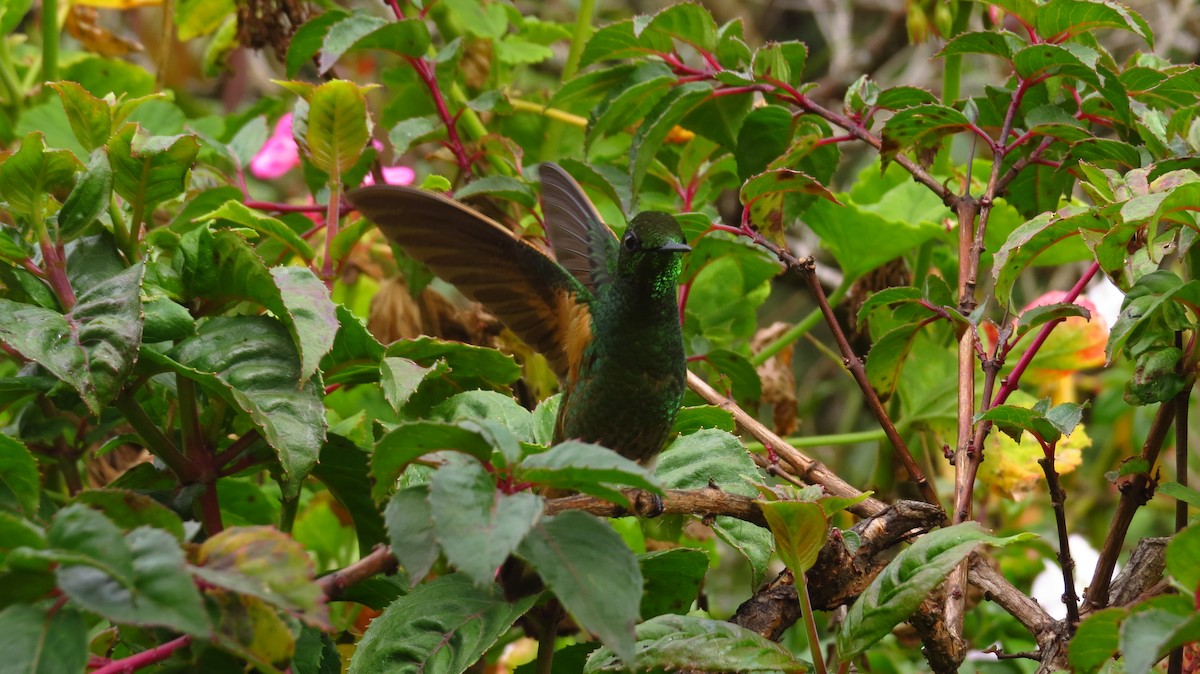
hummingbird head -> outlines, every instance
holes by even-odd
[[[657,286],[657,281],[662,280],[673,287],[682,266],[680,256],[676,254],[691,250],[676,219],[668,213],[657,211],[646,211],[636,215],[627,228],[621,240],[618,262],[619,275],[629,278],[640,278]]]

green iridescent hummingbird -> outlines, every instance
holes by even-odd
[[[619,241],[576,182],[563,168],[548,162],[540,167],[544,223],[554,258],[473,209],[437,193],[397,186],[373,185],[349,194],[350,201],[406,252],[471,298],[480,302],[529,345],[545,355],[562,383],[563,395],[555,430],[555,441],[575,439],[604,445],[631,459],[645,462],[662,450],[685,393],[686,366],[676,296],[682,253],[691,250],[675,217],[663,212],[649,211],[636,215]]]

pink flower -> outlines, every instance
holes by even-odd
[[[300,159],[298,149],[292,135],[292,113],[287,113],[280,118],[276,125],[273,133],[250,163],[251,174],[260,179],[275,179],[284,175],[293,168],[300,165]]]
[[[415,174],[414,170],[406,166],[387,166],[382,168],[382,171],[385,183],[392,185],[411,185],[415,178]],[[368,172],[363,181],[362,185],[371,185],[375,184],[373,174]]]

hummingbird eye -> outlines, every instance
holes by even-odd
[[[625,248],[630,251],[638,251],[641,247],[641,240],[632,232],[628,232],[623,239],[622,243]]]

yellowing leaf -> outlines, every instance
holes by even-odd
[[[1044,455],[1041,445],[1028,433],[1023,434],[1019,443],[1003,433],[992,431],[985,442],[985,460],[980,467],[979,478],[999,495],[1015,500],[1019,500],[1035,489],[1044,478],[1044,472],[1038,462]],[[1064,436],[1057,444],[1055,454],[1055,469],[1060,475],[1072,472],[1082,463],[1082,451],[1093,443],[1081,423],[1069,436]],[[1009,400],[1015,404],[1033,403],[1032,397],[1016,392]]]

